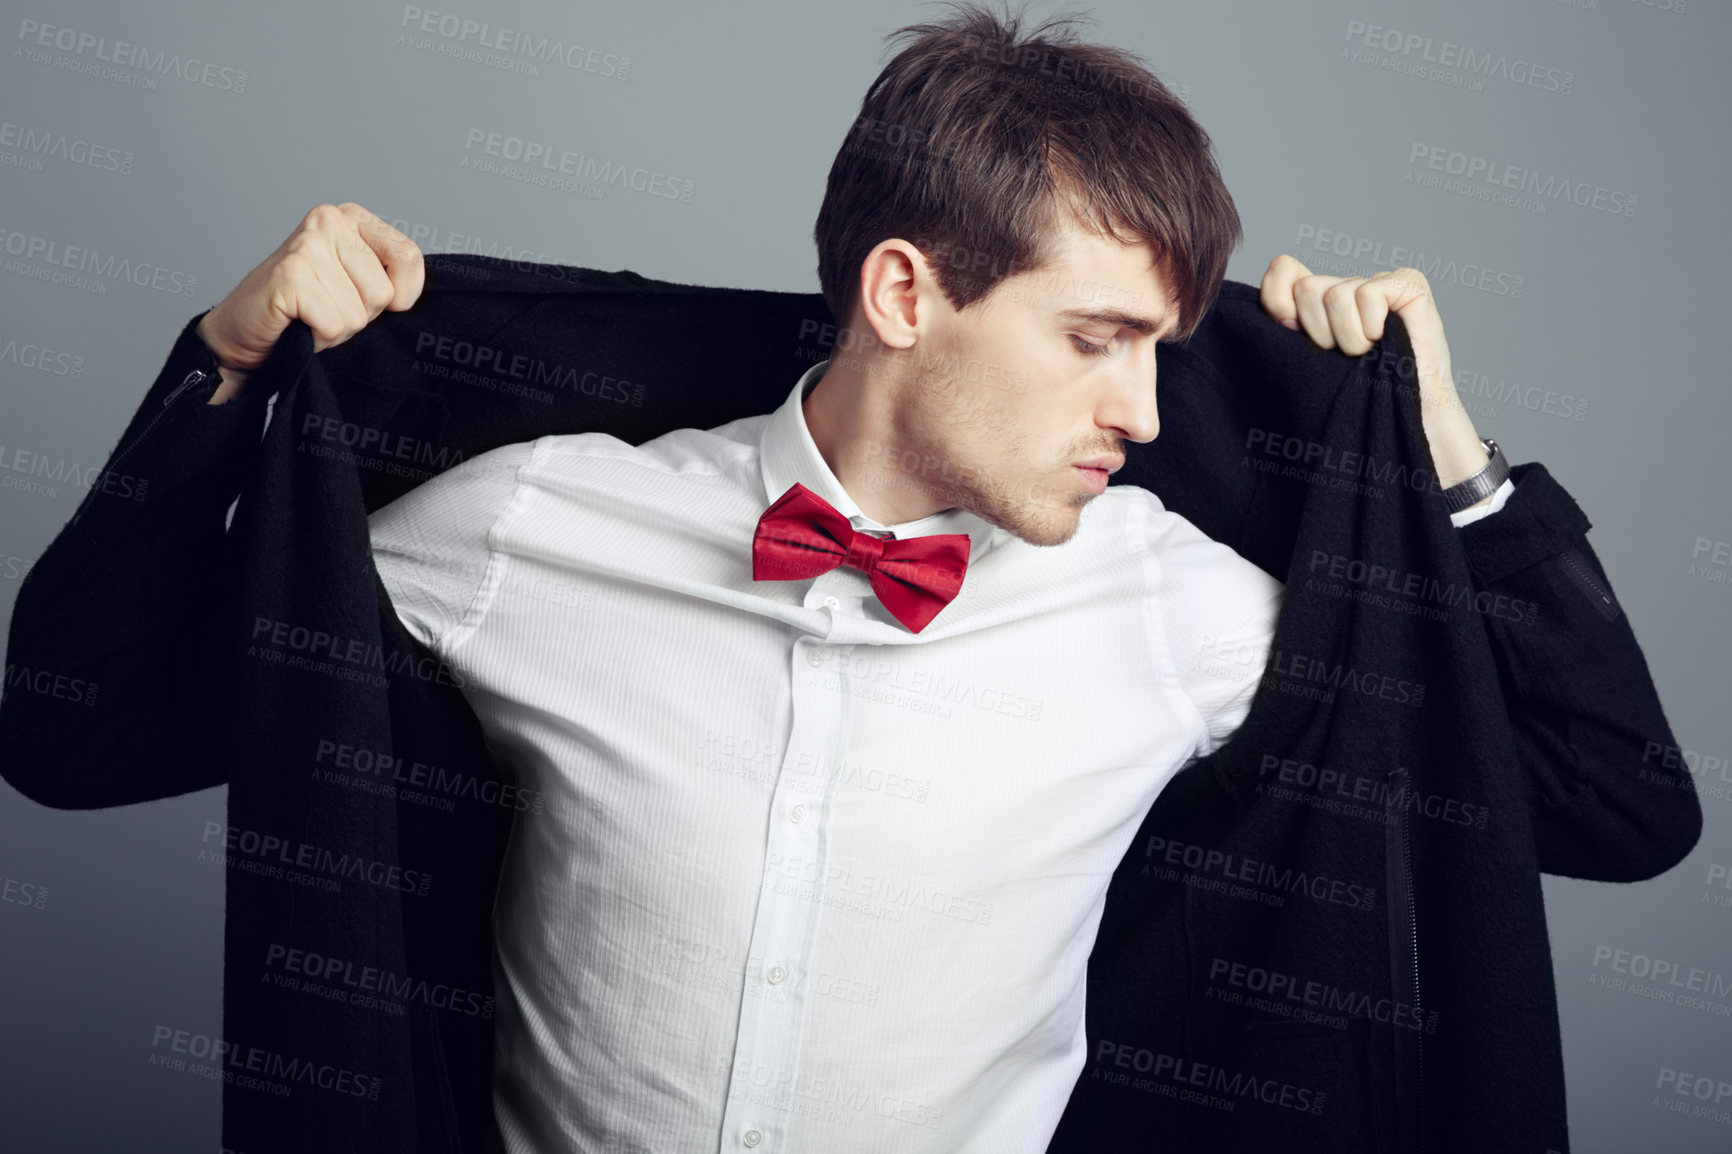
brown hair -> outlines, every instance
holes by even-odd
[[[821,291],[838,324],[846,324],[856,299],[860,267],[873,246],[892,237],[908,240],[925,255],[952,306],[962,310],[1010,274],[1045,266],[1061,197],[1083,218],[1116,240],[1150,242],[1181,317],[1175,339],[1189,338],[1217,296],[1230,254],[1242,238],[1239,218],[1211,154],[1208,136],[1177,97],[1128,50],[1076,42],[1070,27],[1079,17],[1056,16],[1021,36],[1019,16],[999,18],[972,3],[952,4],[955,14],[942,22],[907,25],[885,39],[913,38],[875,78],[831,167],[815,230]]]

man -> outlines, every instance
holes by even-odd
[[[1084,1062],[1083,979],[1107,880],[1159,788],[1186,760],[1213,750],[1245,717],[1282,600],[1281,584],[1135,487],[1107,488],[1129,442],[1157,437],[1155,343],[1189,334],[1212,298],[1239,223],[1194,125],[1151,76],[1138,99],[1073,101],[1069,115],[1029,101],[1013,67],[982,70],[974,46],[1015,39],[980,15],[928,28],[885,69],[835,164],[817,227],[821,280],[848,350],[806,372],[777,413],[631,446],[603,433],[553,437],[502,449],[420,486],[372,518],[374,556],[394,606],[416,637],[453,666],[512,780],[548,800],[554,817],[519,816],[495,912],[501,993],[496,1104],[508,1151],[627,1148],[821,1150],[890,1148],[928,1127],[929,1149],[1043,1148]],[[1414,270],[1347,280],[1317,276],[1282,256],[1263,280],[1271,312],[1328,346],[1363,353],[1393,308],[1407,320],[1428,392],[1428,434],[1445,488],[1486,467],[1487,455],[1453,396],[1437,309]],[[755,580],[747,556],[761,514],[802,487],[838,510],[842,537],[958,538],[968,566],[956,600],[910,627],[882,604],[864,570],[842,564],[809,579]],[[284,292],[321,329],[412,300],[416,265],[386,248],[392,280],[349,234],[379,237],[384,227],[350,205],[323,265]],[[285,313],[245,282],[201,327],[228,364],[269,349]],[[898,1103],[893,1111],[790,1110],[777,1099],[797,1083]],[[1000,183],[999,169],[1035,163],[1018,117],[1045,117],[1052,185]],[[1259,654],[1220,677],[1192,663],[1206,636]],[[990,707],[953,706],[920,687],[985,679],[997,693]],[[929,163],[905,192],[885,186],[906,156],[877,140],[922,140]],[[1068,61],[1080,77],[1126,61],[1108,49],[1075,47]],[[593,612],[559,613],[546,589],[581,589]],[[1082,171],[1115,217],[1089,219]],[[695,970],[644,963],[644,954],[703,958]],[[775,751],[743,763],[725,750]]]
[[[1281,583],[1135,486],[1107,487],[1130,443],[1156,438],[1155,344],[1191,335],[1214,300],[1240,229],[1199,127],[1126,53],[1041,38],[968,10],[951,23],[905,28],[914,40],[878,77],[833,168],[817,230],[824,297],[842,326],[836,355],[802,375],[777,411],[632,444],[594,432],[510,444],[425,483],[371,517],[373,559],[403,625],[457,673],[504,776],[548,807],[516,815],[495,908],[496,1114],[506,1149],[1042,1150],[1055,1132],[1085,1060],[1084,985],[1109,880],[1157,795],[1183,766],[1220,748],[1246,717],[1285,597]],[[328,348],[417,299],[420,273],[413,246],[358,206],[322,207],[198,327],[225,370],[211,403],[227,403],[297,318]],[[1267,311],[1323,347],[1364,353],[1396,311],[1411,334],[1429,449],[1445,493],[1486,474],[1490,458],[1457,404],[1436,306],[1414,270],[1340,281],[1276,257],[1261,285]],[[1512,485],[1469,486],[1456,525],[1497,514]],[[1228,664],[1196,660],[1207,651],[1250,655]]]

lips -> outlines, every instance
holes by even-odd
[[[1074,467],[1090,492],[1098,496],[1105,491],[1110,470],[1104,467],[1090,467],[1079,465]]]

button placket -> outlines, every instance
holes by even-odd
[[[802,769],[801,757],[814,755],[817,766],[841,766],[848,747],[851,696],[846,672],[851,645],[835,645],[808,635],[797,640],[790,655],[792,709],[790,730],[769,811],[787,818],[768,822],[764,874],[748,954],[766,959],[759,981],[778,992],[772,999],[743,992],[723,1130],[723,1149],[729,1148],[728,1135],[739,1135],[740,1145],[763,1151],[775,1150],[785,1134],[797,1083],[806,983],[789,981],[790,974],[810,971],[827,869],[828,802],[834,767],[815,775]]]
[[[816,577],[802,601],[806,608],[820,611],[829,610],[832,618],[859,618],[861,602],[868,597],[876,597],[865,574],[844,565]]]

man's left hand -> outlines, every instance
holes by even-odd
[[[1264,310],[1289,329],[1302,329],[1321,348],[1338,348],[1351,357],[1365,354],[1383,336],[1386,319],[1391,310],[1400,315],[1412,344],[1422,419],[1441,487],[1450,487],[1484,468],[1488,459],[1478,435],[1457,396],[1442,322],[1427,280],[1419,270],[1405,266],[1366,277],[1339,277],[1315,274],[1291,255],[1279,254],[1271,261],[1259,287]],[[1489,496],[1472,507],[1489,503]]]

